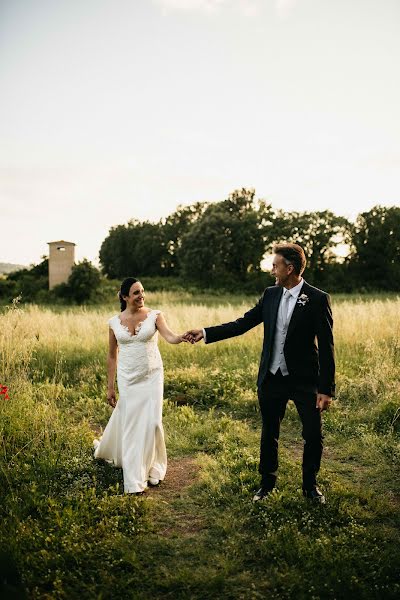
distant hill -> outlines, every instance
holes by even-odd
[[[0,274],[6,274],[19,270],[26,268],[26,267],[27,266],[23,265],[8,263],[0,263]]]

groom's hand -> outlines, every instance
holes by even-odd
[[[189,330],[184,334],[183,338],[193,344],[200,341],[204,337],[203,334],[203,330],[201,329],[191,329],[193,330]]]
[[[322,412],[323,410],[327,410],[330,406],[332,402],[332,398],[329,396],[325,394],[318,393],[317,396],[316,407]]]

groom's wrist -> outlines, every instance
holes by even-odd
[[[206,331],[204,327],[202,330],[204,342],[206,342]]]

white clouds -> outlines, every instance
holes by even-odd
[[[21,18],[8,27],[7,56],[0,61],[2,91],[0,118],[0,219],[2,223],[0,261],[27,263],[38,260],[47,249],[46,242],[57,237],[77,242],[77,257],[95,258],[109,227],[132,218],[156,220],[171,213],[177,206],[202,200],[219,201],[239,186],[255,187],[257,196],[268,198],[274,206],[290,210],[323,210],[328,206],[338,214],[368,210],[373,204],[400,204],[398,107],[400,103],[400,87],[395,77],[399,47],[395,14],[381,13],[379,0],[374,1],[360,24],[357,5],[342,3],[330,11],[327,3],[292,0],[156,0],[146,3],[123,0],[124,12],[102,9],[104,2],[72,3],[60,0],[46,20],[37,14],[36,2],[27,2],[26,27],[21,29]],[[376,27],[376,16],[381,15],[383,27]],[[33,21],[30,43],[24,41]]]
[[[188,12],[199,12],[204,14],[213,15],[220,14],[223,9],[236,12],[245,17],[254,17],[259,14],[265,1],[261,0],[152,0],[161,7],[164,13],[175,11]]]
[[[189,12],[199,12],[210,15],[220,14],[223,9],[232,11],[246,17],[257,17],[269,4],[273,3],[276,16],[280,19],[286,19],[290,17],[298,1],[299,0],[152,0],[162,8],[165,13],[174,11]]]
[[[243,16],[248,17],[255,17],[259,15],[261,11],[262,7],[262,3],[258,0],[239,0],[237,3],[237,9]]]
[[[282,19],[286,19],[290,17],[296,5],[298,0],[275,0],[275,8],[278,18]]]
[[[217,12],[223,4],[226,4],[226,0],[154,0],[165,12],[172,11],[183,11],[187,12],[196,11],[207,13],[209,14]]]

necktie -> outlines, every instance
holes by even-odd
[[[288,318],[289,300],[291,296],[289,290],[285,289],[282,300],[282,318],[284,326],[288,325],[287,324]]]

